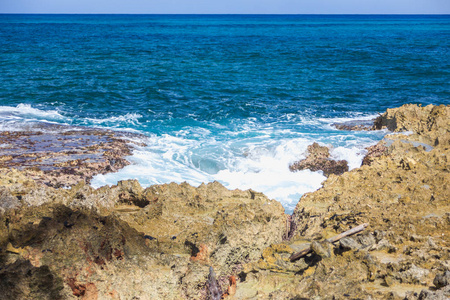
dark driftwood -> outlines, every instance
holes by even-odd
[[[358,233],[364,230],[368,225],[368,223],[365,223],[360,225],[342,233],[326,240],[329,241],[327,242],[334,243],[345,237]],[[313,251],[309,245],[308,247],[301,251],[293,254],[289,258],[291,262],[296,260],[306,255],[311,252]]]

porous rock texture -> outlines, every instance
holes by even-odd
[[[118,133],[107,130],[100,130],[84,128],[75,130],[67,126],[46,124],[35,125],[30,131],[6,131],[0,132],[0,168],[13,168],[21,170],[29,177],[42,184],[55,187],[69,187],[82,180],[89,182],[94,175],[115,172],[130,163],[124,157],[131,154],[130,140],[126,141],[126,133]]]
[[[184,183],[157,185],[144,189],[134,180],[121,181],[116,186],[94,189],[82,181],[68,189],[56,188],[38,183],[21,170],[0,169],[0,292],[0,299],[217,299],[223,291],[226,299],[448,299],[450,295],[450,106],[405,106],[388,111],[376,120],[375,126],[397,132],[380,141],[380,155],[372,155],[369,163],[339,176],[331,174],[318,191],[306,194],[301,198],[292,216],[287,216],[279,203],[253,191],[228,190],[216,182],[194,187]],[[326,239],[363,223],[370,223],[362,233],[344,238],[333,244]],[[309,246],[314,252],[294,261],[289,256]]]
[[[292,172],[308,169],[312,171],[323,171],[323,174],[328,177],[330,174],[334,174],[339,175],[349,170],[348,162],[344,160],[340,160],[338,161],[330,159],[330,155],[328,147],[324,146],[320,146],[318,143],[314,143],[308,146],[307,149],[308,154],[306,158],[290,165],[289,168]]]
[[[386,127],[400,134],[388,135],[380,144],[387,149],[385,154],[373,157],[371,163],[339,176],[330,175],[323,187],[316,192],[305,194],[298,203],[291,219],[291,227],[288,239],[282,243],[272,245],[264,251],[259,261],[245,266],[246,280],[238,285],[235,299],[449,299],[450,287],[446,279],[450,266],[450,134],[450,106],[426,106],[406,105],[396,109],[390,109],[375,122],[379,128]],[[333,245],[325,241],[330,237],[363,223],[369,223],[369,227],[361,234],[345,238]],[[314,253],[291,263],[289,257],[312,243]],[[407,131],[407,136],[400,133]]]
[[[280,203],[253,191],[228,190],[216,182],[195,188],[187,184],[171,184],[159,185],[144,189],[134,180],[120,182],[117,186],[94,189],[82,181],[70,189],[57,189],[39,184],[16,170],[3,170],[0,175],[2,185],[0,196],[0,279],[1,299],[206,299],[208,292],[205,285],[212,265],[224,290],[228,289],[230,276],[235,276],[242,271],[242,264],[258,260],[263,249],[274,243],[280,243],[286,228],[286,216]]]

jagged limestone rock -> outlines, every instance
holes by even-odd
[[[293,172],[308,169],[312,171],[317,171],[322,170],[325,176],[329,176],[330,174],[334,174],[339,175],[349,170],[348,162],[344,160],[340,160],[338,161],[330,159],[330,155],[328,147],[322,146],[316,143],[312,143],[314,144],[308,146],[308,156],[304,159],[294,163],[289,166],[289,169]]]
[[[143,189],[136,180],[120,182],[114,187],[104,187],[96,190],[82,182],[70,189],[55,189],[50,187],[14,189],[23,196],[20,201],[10,191],[12,185],[4,187],[7,197],[15,200],[15,206],[9,206],[0,217],[0,261],[6,269],[20,259],[28,260],[35,268],[46,267],[55,278],[61,278],[63,285],[60,281],[50,282],[64,298],[81,297],[103,298],[115,295],[125,298],[138,297],[156,299],[204,299],[206,292],[205,286],[210,265],[214,267],[218,275],[217,279],[222,289],[227,290],[231,282],[228,278],[233,275],[234,281],[243,268],[243,264],[258,260],[263,249],[274,243],[280,243],[286,230],[286,216],[281,204],[253,191],[228,190],[216,182],[195,188],[187,184],[165,184]],[[6,176],[15,177],[7,171]],[[23,284],[35,284],[31,281]]]
[[[37,184],[25,171],[0,169],[0,183],[4,200],[0,217],[0,284],[8,284],[8,293],[0,293],[0,299],[22,298],[63,299],[103,299],[206,299],[209,268],[214,267],[217,283],[223,291],[228,290],[226,299],[428,299],[447,299],[450,293],[446,275],[450,270],[450,169],[450,106],[407,106],[387,111],[379,123],[395,131],[409,131],[413,133],[390,135],[382,143],[387,148],[382,155],[373,157],[370,164],[338,176],[331,174],[318,191],[306,194],[299,201],[292,217],[288,218],[280,204],[254,191],[228,190],[218,183],[204,184],[197,188],[184,184],[164,184],[143,189],[137,181],[123,181],[114,186],[94,189],[82,181],[68,189],[54,188]],[[324,240],[363,223],[369,223],[369,227],[360,234],[346,238],[332,245]],[[294,262],[289,261],[290,256],[312,243],[316,251]]]

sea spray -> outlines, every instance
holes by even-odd
[[[132,164],[117,172],[95,177],[91,183],[97,187],[104,184],[112,185],[123,179],[138,178],[144,186],[160,183],[186,181],[194,185],[217,180],[230,188],[252,188],[282,202],[287,211],[291,211],[302,194],[319,188],[324,178],[320,172],[289,172],[288,165],[305,157],[306,147],[314,142],[330,147],[332,159],[347,159],[350,169],[359,167],[366,148],[382,139],[385,132],[337,131],[333,123],[361,120],[368,122],[386,109],[412,102],[423,104],[449,104],[448,68],[450,64],[448,31],[450,27],[449,17],[443,16],[266,16],[84,15],[0,15],[0,130],[22,130],[62,132],[67,129],[100,128],[133,133],[132,139],[139,142],[129,159]],[[60,128],[45,126],[45,124],[60,124]]]

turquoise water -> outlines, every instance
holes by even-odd
[[[193,185],[216,180],[231,188],[252,188],[282,202],[290,212],[302,194],[319,188],[324,178],[320,172],[304,171],[291,174],[287,168],[290,162],[303,158],[307,145],[315,141],[332,147],[333,158],[348,160],[352,168],[358,167],[365,152],[364,147],[376,143],[386,132],[339,132],[330,125],[335,122],[357,119],[369,120],[386,109],[407,103],[436,104],[450,104],[450,16],[346,16],[164,15],[0,15],[0,130],[14,130],[26,128],[30,123],[43,122],[114,129],[144,134],[147,147],[137,147],[130,160],[134,163],[117,173],[94,178],[92,185],[113,184],[122,179],[138,178],[144,186],[157,183],[189,181]]]

